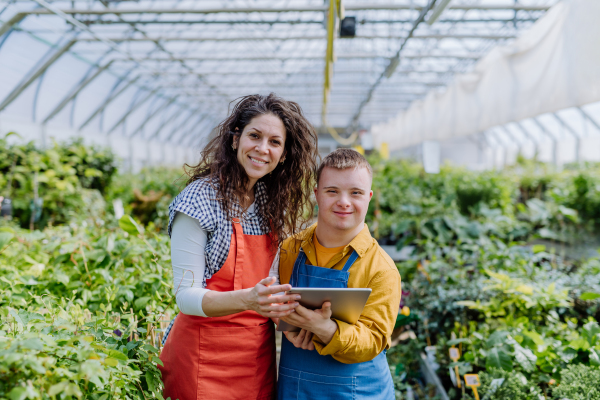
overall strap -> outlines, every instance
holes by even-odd
[[[290,285],[295,286],[298,281],[298,277],[300,266],[301,266],[305,263],[306,259],[307,258],[305,253],[301,247],[300,251],[295,262],[290,280]]]
[[[238,290],[243,289],[243,271],[245,251],[244,250],[244,240],[243,229],[240,222],[240,219],[236,218],[232,219],[233,224],[235,237],[236,247],[236,255],[234,271],[234,290]]]
[[[352,253],[346,262],[342,270],[340,271],[344,272],[347,272],[356,260],[358,258],[358,254],[354,249]]]

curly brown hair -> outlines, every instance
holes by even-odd
[[[239,217],[233,207],[234,202],[241,205],[249,179],[244,169],[237,160],[237,152],[231,148],[235,137],[239,136],[252,119],[260,115],[271,114],[282,120],[286,132],[284,162],[280,164],[269,174],[261,178],[258,182],[264,182],[268,201],[263,204],[256,203],[265,231],[270,231],[277,239],[275,243],[280,245],[287,236],[294,234],[306,226],[312,216],[313,206],[311,196],[318,161],[317,132],[307,120],[298,104],[271,93],[266,96],[257,94],[245,96],[237,99],[229,116],[217,126],[216,135],[202,151],[199,164],[192,166],[186,164],[188,176],[187,185],[199,179],[210,177],[210,182],[218,183],[215,187],[221,207],[226,213],[228,219]],[[234,194],[233,198],[227,195],[228,191]]]

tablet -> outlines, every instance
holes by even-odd
[[[300,305],[312,310],[321,308],[322,304],[327,301],[331,302],[332,317],[350,324],[355,324],[359,318],[372,290],[369,288],[304,288],[296,287],[286,293],[289,294],[300,294],[302,298],[298,301]],[[301,329],[281,320],[277,328],[278,331],[297,331]]]

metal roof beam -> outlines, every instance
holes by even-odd
[[[142,76],[138,75],[137,77],[127,82],[121,89],[116,92],[109,95],[106,99],[88,118],[83,124],[81,124],[78,130],[82,130],[86,126],[99,114],[116,98],[120,95],[138,80]]]
[[[140,126],[133,131],[128,138],[132,138],[142,131],[148,122],[154,117],[159,115],[162,111],[175,102],[178,96],[174,96],[169,100],[164,103],[157,109],[151,112],[151,115],[148,115],[144,120]]]
[[[208,114],[203,114],[202,111],[198,110],[197,111],[192,113],[189,117],[186,118],[174,127],[173,128],[169,134],[163,142],[170,142],[174,137],[177,133],[179,131],[184,127],[185,127],[188,122],[194,117],[199,114],[202,114],[200,119],[198,123],[208,116],[206,115]]]
[[[562,126],[572,135],[573,135],[575,139],[580,139],[580,135],[561,117],[556,113],[555,112],[551,113],[550,113],[561,125]]]
[[[141,100],[132,105],[126,113],[122,116],[120,120],[116,123],[107,131],[107,135],[109,135],[120,125],[126,120],[128,116],[136,110],[147,101],[157,92],[158,92],[159,88],[158,88],[151,91]]]
[[[262,88],[265,90],[273,90],[281,88],[289,88],[304,89],[310,87],[322,87],[323,81],[321,80],[312,80],[308,81],[298,81],[291,83],[284,84],[282,83],[274,83],[268,84],[264,82],[254,83],[226,83],[219,85],[220,88],[238,88],[242,89],[251,88],[249,89]],[[442,81],[426,80],[422,81],[414,79],[406,79],[404,80],[396,80],[388,83],[388,86],[396,84],[401,85],[411,84],[412,83],[422,85],[445,85],[450,81]],[[203,89],[203,87],[194,87],[188,83],[166,82],[164,84],[164,88],[178,88]],[[354,80],[349,81],[333,81],[338,85],[350,85],[353,87],[369,87],[372,85],[367,82],[357,82]]]
[[[288,75],[292,76],[307,75],[311,76],[322,71],[318,70],[284,71],[248,71],[247,69],[244,71],[194,71],[200,75],[220,76],[273,76]],[[334,75],[347,74],[366,74],[370,73],[375,74],[379,73],[379,71],[371,69],[366,70],[338,70],[334,71]],[[442,73],[453,72],[452,69],[441,71],[429,70],[405,69],[398,72],[413,73]],[[188,77],[189,73],[179,72],[166,72],[160,76],[175,76]]]
[[[191,37],[144,37],[140,38],[116,37],[83,38],[79,41],[86,42],[92,42],[102,40],[108,40],[112,42],[171,42],[175,41],[188,42],[211,42],[215,41],[219,42],[252,41],[276,41],[299,40],[325,40],[327,36],[323,35],[280,36],[275,37],[255,36],[256,37],[247,36],[235,36],[225,37],[221,36]],[[413,35],[412,39],[468,39],[497,40],[511,39],[516,38],[516,34],[462,34],[451,33],[447,34],[425,34]],[[406,39],[405,35],[357,35],[352,38],[337,38],[340,40],[350,40],[363,39],[376,40],[380,39],[395,40]]]
[[[226,25],[237,24],[258,24],[269,25],[280,24],[293,25],[312,24],[323,25],[324,20],[284,20],[280,19],[276,20],[160,20],[156,21],[148,20],[105,20],[98,19],[94,20],[81,20],[81,22],[87,25],[96,24],[104,25],[119,24],[151,24],[183,24],[187,25],[208,24],[222,24]],[[443,19],[436,22],[437,24],[444,23],[484,23],[489,22],[510,23],[514,23],[515,19],[509,19],[491,18],[487,19],[481,18],[479,19]],[[361,25],[378,24],[412,23],[412,20],[371,20],[361,19],[356,22]],[[535,22],[538,18],[518,18],[515,22]]]
[[[163,128],[181,115],[186,109],[186,108],[181,107],[176,111],[169,117],[163,121],[152,135],[150,135],[148,139],[149,141],[154,139],[159,135]]]
[[[247,57],[239,56],[234,57],[228,56],[222,57],[216,56],[196,57],[168,58],[148,57],[144,61],[154,61],[158,62],[165,61],[173,62],[190,61],[217,61],[221,62],[228,61],[258,61],[275,60],[279,61],[294,60],[323,60],[323,56],[311,55],[300,56],[296,55],[290,55],[288,56],[251,56]],[[440,54],[412,54],[414,55],[401,56],[401,58],[412,59],[436,58],[461,59],[480,59],[484,54],[477,54],[473,55],[465,54],[452,54],[448,55]],[[382,54],[339,54],[336,59],[367,59],[388,58],[390,57]],[[130,61],[127,59],[116,59],[119,61]]]
[[[589,114],[580,107],[577,107],[577,108],[585,119],[591,122],[594,127],[600,131],[600,123],[599,123],[592,118]]]
[[[380,85],[384,78],[389,80],[401,62],[401,54],[408,41],[414,34],[419,25],[423,22],[427,13],[435,6],[436,0],[429,0],[425,8],[422,9],[418,17],[414,22],[410,31],[403,41],[395,55],[389,59],[388,64],[383,72],[371,86],[366,96],[360,104],[352,117],[348,130],[354,130],[358,125],[361,114],[363,110],[371,100],[375,91]]]
[[[15,25],[21,22],[27,15],[26,13],[17,13],[7,21],[1,26],[0,27],[0,36],[1,36],[7,32]]]
[[[62,47],[57,50],[44,62],[40,66],[36,67],[29,72],[17,86],[0,104],[0,111],[6,108],[10,104],[32,83],[39,77],[56,61],[75,44],[75,40],[71,40]]]
[[[147,14],[216,14],[223,13],[227,14],[236,13],[277,13],[300,12],[326,12],[329,6],[308,6],[306,7],[287,7],[283,8],[271,7],[249,7],[227,8],[149,8],[145,7],[135,8],[82,9],[73,8],[71,9],[61,9],[61,13],[72,15],[76,14],[81,15],[110,15]],[[545,11],[549,9],[549,6],[539,5],[527,5],[515,3],[517,4],[483,4],[461,5],[452,5],[447,8],[450,10],[502,10]],[[410,4],[375,4],[368,3],[364,4],[351,4],[343,6],[346,11],[381,10],[407,10],[422,11],[423,7]],[[45,15],[52,14],[52,11],[44,9],[35,9],[22,13],[32,15]]]
[[[63,99],[48,115],[43,121],[42,124],[45,124],[55,116],[72,100],[90,83],[104,71],[112,64],[114,60],[112,60],[100,67],[90,76],[82,81],[72,89],[72,91],[66,95]]]
[[[179,142],[181,142],[189,137],[191,139],[183,144],[187,147],[191,146],[194,142],[196,140],[202,139],[203,135],[199,135],[199,137],[195,137],[194,133],[198,131],[202,130],[209,126],[213,124],[213,120],[210,119],[204,122],[202,125],[196,124],[191,125],[190,129],[188,130],[180,137]]]

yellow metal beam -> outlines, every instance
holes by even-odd
[[[334,46],[336,19],[336,15],[339,20],[344,19],[344,11],[343,0],[330,0],[327,21],[327,44],[325,58],[324,83],[323,90],[322,121],[323,126],[326,127],[331,136],[339,143],[343,145],[350,145],[354,143],[359,135],[355,132],[347,138],[341,137],[334,128],[330,127],[327,121],[327,109],[333,74],[333,65],[335,61]]]

